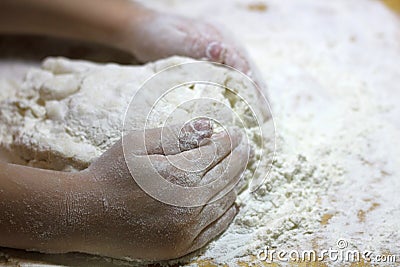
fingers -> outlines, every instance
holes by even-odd
[[[207,46],[205,51],[206,58],[209,60],[222,63],[224,56],[226,52],[226,47],[222,42],[216,41],[211,41]]]
[[[225,64],[234,68],[242,72],[248,76],[251,72],[250,65],[248,57],[244,50],[239,48],[231,43],[228,44],[224,42],[220,41],[209,41],[206,45],[205,51],[205,55],[207,60],[220,63]]]
[[[150,155],[148,157],[156,171],[165,179],[170,182],[180,186],[189,187],[196,185],[202,178],[202,174],[197,172],[190,172],[183,169],[177,167],[169,161],[168,161],[166,157],[159,155]]]
[[[184,124],[185,125],[176,125],[144,130],[145,131],[138,131],[124,136],[124,144],[125,148],[130,150],[127,152],[137,155],[152,155],[156,154],[165,155],[172,155],[195,148],[206,143],[202,140],[204,140],[212,135],[213,128],[211,122],[207,119],[197,119]]]
[[[200,120],[195,120],[185,124],[183,128],[181,128],[178,135],[179,143],[179,150],[177,153],[193,149],[200,146],[200,144],[206,144],[203,142],[201,142],[212,135],[213,130],[212,125],[210,120],[206,119],[198,119]],[[169,150],[172,152],[174,148],[173,147]],[[166,155],[173,154],[171,153],[167,153]]]
[[[236,215],[238,211],[238,209],[233,204],[220,218],[209,225],[193,240],[192,245],[189,249],[188,252],[189,253],[198,249],[202,247],[212,240],[214,238],[223,232],[229,225],[232,221]]]
[[[191,121],[182,126],[176,125],[162,128],[146,130],[146,144],[147,154],[155,154],[172,155],[195,148],[199,146],[201,141],[211,136],[213,131],[212,126],[210,121],[205,119],[201,119],[197,120]]]
[[[232,36],[233,36],[228,29],[221,25],[214,23],[210,23],[206,21],[199,20],[191,24],[191,28],[183,27],[187,35],[183,44],[185,48],[182,49],[182,55],[200,59],[206,59],[210,61],[226,64],[237,69],[246,74],[248,74],[250,70],[249,58],[245,50]]]
[[[239,145],[243,137],[241,132],[237,129],[230,129],[228,134],[225,132],[214,135],[210,140],[208,140],[206,145],[203,145],[198,148],[175,155],[171,155],[167,157],[160,157],[160,155],[150,155],[150,159],[155,169],[167,180],[176,184],[184,186],[192,186],[199,183],[205,173],[214,167],[217,163],[222,161],[226,157]],[[238,160],[236,154],[233,157],[234,160]],[[225,163],[223,167],[228,167]],[[233,174],[230,171],[228,175]]]
[[[241,177],[247,166],[251,152],[249,144],[247,142],[243,141],[231,154],[222,161],[215,167],[208,172],[206,174],[201,180],[197,186],[204,186],[212,183],[212,188],[215,193],[209,201],[209,202],[214,201],[222,197],[234,187],[239,181]]]
[[[229,133],[221,133],[214,136],[207,144],[195,149],[178,154],[165,157],[158,155],[150,155],[149,157],[153,166],[162,177],[169,181],[182,186],[192,186],[196,185],[200,186],[208,184],[217,179],[221,179],[221,182],[214,185],[212,189],[216,191],[210,196],[213,197],[220,191],[229,184],[236,183],[247,164],[250,153],[250,148],[246,140],[243,136],[242,132],[237,129],[230,129]]]
[[[233,36],[227,28],[222,25],[205,21],[198,21],[194,26],[196,30],[196,34],[190,34],[187,40],[188,44],[196,44],[188,46],[192,49],[189,50],[190,56],[201,59],[202,58],[211,61],[225,64],[235,68],[247,74],[249,70],[248,56],[246,55],[245,50],[232,36]]]
[[[243,138],[243,133],[237,128],[230,128],[227,132],[223,132],[213,135],[211,139],[208,140],[207,144],[200,146],[199,148],[184,152],[177,155],[171,156],[167,158],[173,165],[182,170],[189,172],[196,172],[203,175],[209,170],[215,166],[234,150],[240,143]]]
[[[230,192],[222,198],[214,202],[208,204],[202,207],[196,219],[196,223],[195,227],[196,235],[200,233],[206,226],[215,221],[223,215],[234,203],[236,199],[237,195],[233,189],[231,192]]]

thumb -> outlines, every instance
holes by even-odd
[[[192,120],[182,125],[178,124],[175,125],[137,131],[131,134],[124,136],[125,140],[124,141],[125,144],[129,143],[129,147],[133,150],[129,152],[139,155],[151,155],[155,154],[168,155],[173,155],[178,153],[196,148],[205,143],[207,143],[203,141],[212,136],[213,130],[212,125],[210,120],[201,118],[201,119]]]

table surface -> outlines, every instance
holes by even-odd
[[[4,248],[0,250],[0,265],[5,266],[57,266],[61,265],[74,266],[83,266],[87,265],[100,266],[116,266],[111,260],[78,254],[64,255],[47,255],[38,253]],[[106,61],[110,58],[102,58],[98,54],[90,52],[90,47],[83,52],[81,51],[74,51],[78,53],[77,57],[99,61]],[[106,54],[115,61],[123,63],[126,63],[127,55],[122,55],[114,51],[107,51]],[[400,0],[382,0],[390,9],[400,14]],[[293,263],[292,266],[325,266],[323,263]],[[197,264],[204,267],[209,266],[217,266],[211,261],[206,260],[204,261],[196,261]],[[74,57],[67,48],[63,49],[57,49],[57,51],[69,57]],[[321,224],[326,224],[333,215],[327,214],[322,219]],[[364,262],[351,264],[351,266],[372,266],[368,263]],[[251,266],[251,264],[247,262],[238,262],[239,266]],[[41,42],[48,43],[50,48],[54,46],[53,41],[38,41]],[[262,266],[280,266],[277,264],[268,264],[266,263]]]

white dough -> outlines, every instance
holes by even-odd
[[[1,146],[31,166],[64,171],[82,170],[120,139],[126,111],[131,100],[144,81],[162,69],[181,63],[195,61],[187,58],[173,57],[142,66],[121,66],[114,64],[104,65],[61,58],[49,58],[44,61],[41,69],[35,68],[29,71],[20,89],[17,89],[15,97],[7,98],[0,102],[1,112],[0,114]],[[198,114],[221,121],[222,126],[239,125],[235,113],[240,114],[253,129],[248,131],[251,139],[255,140],[260,133],[252,119],[251,111],[244,102],[234,100],[235,95],[229,96],[225,88],[202,84],[187,84],[163,94],[164,86],[179,84],[190,76],[183,66],[171,75],[165,75],[150,88],[143,88],[143,99],[136,101],[130,111],[134,113],[129,115],[130,129],[136,129],[160,127],[166,124],[183,123]],[[212,77],[222,85],[231,87],[235,92],[240,92],[247,101],[254,101],[254,96],[245,92],[251,92],[250,81],[225,67],[202,63],[207,65],[207,77]],[[154,107],[149,114],[144,111],[144,107]],[[151,96],[155,99],[161,98],[157,101],[151,100]],[[216,123],[217,129],[221,126]],[[253,143],[256,149],[258,144]]]

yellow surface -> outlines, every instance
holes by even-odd
[[[400,0],[382,0],[387,6],[396,12],[400,14]]]

